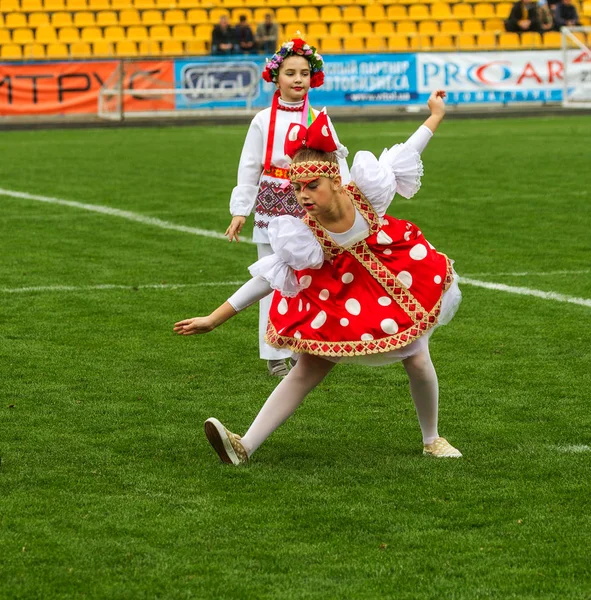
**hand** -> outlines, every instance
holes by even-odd
[[[236,242],[240,242],[238,235],[241,231],[246,221],[246,217],[242,216],[234,216],[231,222],[224,235],[229,238],[230,243],[234,238]]]
[[[527,30],[530,28],[531,22],[529,19],[525,19],[518,21],[518,26],[523,30]]]
[[[175,323],[173,330],[180,335],[190,335],[207,333],[213,330],[215,326],[210,316],[206,317],[199,317],[188,319]]]
[[[428,100],[428,107],[432,115],[441,119],[445,114],[445,106],[444,99],[447,93],[443,90],[434,90],[431,94]]]

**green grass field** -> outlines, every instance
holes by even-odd
[[[211,415],[243,434],[275,384],[258,358],[255,306],[208,336],[181,338],[171,333],[174,321],[212,311],[245,279],[256,248],[67,206],[6,194],[6,190],[114,208],[188,227],[223,232],[229,221],[228,204],[246,126],[10,132],[0,136],[0,434],[0,598],[415,599],[590,599],[591,473],[591,306],[563,301],[568,297],[591,299],[589,152],[591,120],[583,116],[510,120],[447,121],[423,155],[426,173],[420,193],[411,202],[397,196],[388,212],[416,222],[436,247],[455,259],[457,273],[479,281],[559,294],[556,300],[463,284],[464,301],[454,321],[435,334],[430,345],[441,388],[440,432],[465,453],[461,460],[438,461],[422,457],[420,433],[402,367],[368,368],[341,365],[309,397],[296,414],[265,443],[245,469],[222,465],[205,440],[201,423]],[[409,136],[419,123],[337,123],[339,135],[353,153],[363,148],[376,152]]]

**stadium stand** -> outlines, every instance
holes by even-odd
[[[6,60],[29,60],[97,57],[207,55],[210,51],[211,30],[221,15],[227,15],[233,25],[245,14],[253,28],[271,11],[280,28],[280,39],[292,38],[298,30],[325,53],[400,52],[412,50],[466,51],[470,50],[560,48],[559,32],[511,34],[504,31],[504,22],[513,4],[504,0],[484,2],[475,0],[448,2],[440,0],[348,0],[311,2],[306,0],[246,0],[0,0],[0,58]],[[584,25],[591,25],[591,0],[573,0]]]

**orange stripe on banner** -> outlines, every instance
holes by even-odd
[[[10,64],[0,64],[0,116],[19,116],[43,114],[93,114],[97,112],[98,93],[103,84],[108,80],[115,81],[119,61],[105,61],[103,62],[65,62],[30,65]],[[168,60],[126,63],[125,87],[139,90],[157,87],[174,88],[174,73],[173,62]],[[139,94],[125,96],[124,110],[129,112],[149,110],[174,108],[174,96],[168,95],[159,97],[149,96],[143,97]]]

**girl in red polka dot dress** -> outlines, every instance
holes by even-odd
[[[396,192],[409,199],[419,190],[423,167],[420,155],[445,115],[444,91],[433,92],[428,101],[431,117],[405,142],[384,151],[378,160],[370,151],[357,153],[351,171],[351,182],[343,187],[336,155],[337,146],[331,133],[326,114],[322,113],[308,129],[295,123],[289,127],[285,145],[286,153],[293,158],[289,174],[298,202],[307,211],[303,221],[289,216],[279,217],[268,227],[273,253],[249,267],[253,278],[209,316],[178,321],[175,331],[183,336],[211,331],[239,311],[273,292],[266,338],[270,345],[291,350],[300,356],[296,366],[275,389],[243,438],[231,432],[213,417],[204,422],[207,438],[224,463],[244,464],[265,439],[294,412],[306,396],[340,361],[380,365],[401,361],[409,377],[410,388],[422,432],[424,453],[436,457],[461,457],[461,453],[438,434],[438,379],[429,354],[428,340],[435,328],[450,321],[462,299],[450,258],[434,249],[415,224],[385,214]]]

